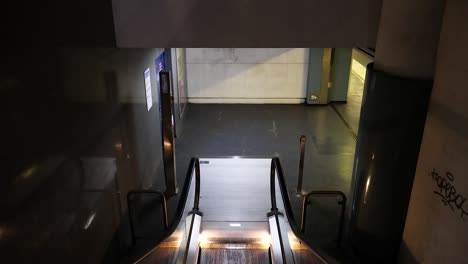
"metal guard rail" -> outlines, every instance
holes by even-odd
[[[279,185],[279,191],[281,192],[281,196],[283,200],[284,207],[287,219],[290,227],[295,236],[301,240],[306,245],[312,249],[318,256],[328,263],[335,263],[334,259],[332,258],[317,245],[312,242],[306,242],[304,235],[301,231],[300,227],[296,223],[295,217],[289,201],[289,195],[281,164],[278,157],[274,157],[272,161],[272,166],[276,170],[272,170],[271,177],[275,176],[274,172],[277,171],[277,177]],[[276,209],[276,196],[272,195],[272,207]],[[275,187],[270,186],[272,193],[275,193]],[[271,180],[271,182],[275,182]]]
[[[310,201],[308,201],[309,197],[316,196],[336,196],[341,198],[341,200],[338,200],[338,204],[341,205],[341,210],[337,240],[337,247],[340,247],[342,236],[342,234],[344,219],[346,203],[347,199],[345,194],[343,192],[339,191],[312,191],[305,194],[304,195],[302,206],[301,230],[302,233],[306,232],[305,231],[305,223],[306,219],[307,207],[310,203]]]
[[[154,190],[132,190],[127,193],[127,203],[128,207],[129,223],[130,227],[131,239],[132,246],[136,244],[136,239],[133,218],[133,208],[132,204],[134,196],[136,195],[151,194],[161,196],[163,215],[163,217],[164,227],[166,231],[168,228],[168,223],[167,204],[165,196],[163,192]]]

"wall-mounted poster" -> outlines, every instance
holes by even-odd
[[[181,119],[186,103],[186,75],[185,54],[185,49],[181,48],[177,48],[176,50],[177,58],[177,72],[178,90],[180,117]]]
[[[145,86],[145,90],[147,107],[147,111],[149,111],[151,109],[153,101],[152,100],[151,85],[150,74],[150,70],[151,69],[147,68],[144,73]]]

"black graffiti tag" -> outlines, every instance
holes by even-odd
[[[455,178],[453,174],[449,172],[446,172],[445,175],[440,175],[434,168],[430,174],[432,181],[436,184],[436,188],[433,192],[440,197],[445,206],[449,206],[453,212],[456,210],[460,213],[460,217],[465,220],[464,216],[468,214],[468,212],[464,209],[464,205],[466,201],[466,197],[462,196],[461,194],[457,193],[456,187],[454,186]]]

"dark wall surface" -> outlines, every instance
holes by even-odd
[[[3,40],[2,45],[11,46],[36,47],[38,46],[45,47],[116,47],[112,5],[111,0],[92,0],[70,1],[55,1],[27,1],[8,1],[3,7],[5,12],[0,19],[0,30]]]
[[[0,66],[0,110],[2,149],[0,163],[2,170],[0,181],[0,251],[3,263],[45,262],[52,263],[99,263],[104,257],[112,240],[118,244],[128,244],[128,233],[116,234],[116,230],[126,222],[126,194],[130,189],[145,188],[165,189],[153,183],[161,181],[161,142],[154,59],[161,53],[162,49],[119,50],[115,49],[69,49],[53,50],[39,49],[21,50],[10,51]],[[153,107],[148,111],[146,106],[144,76],[145,69],[150,68],[153,99]]]

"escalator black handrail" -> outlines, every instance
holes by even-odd
[[[196,158],[194,159],[195,165],[195,194],[194,201],[193,212],[198,212],[199,210],[200,189],[200,163],[198,158]]]
[[[168,228],[168,224],[167,205],[166,198],[163,192],[155,190],[132,190],[127,193],[127,204],[128,210],[129,222],[131,237],[131,245],[134,246],[136,242],[135,230],[134,226],[133,217],[132,211],[133,211],[132,201],[133,196],[137,195],[146,194],[156,194],[161,196],[162,198],[163,221],[165,230],[169,229]]]
[[[282,168],[279,162],[279,158],[275,157],[272,160],[272,169],[274,169],[271,174],[271,178],[270,182],[271,186],[271,196],[272,208],[274,203],[276,210],[276,198],[275,175],[278,179],[279,187],[281,192],[286,215],[291,226],[291,228],[295,234],[298,233],[300,234],[299,230],[295,224],[295,220],[294,218],[292,209],[289,202],[289,194],[287,191],[286,185],[284,180]],[[287,201],[283,198],[286,197]],[[275,172],[278,174],[276,176]]]
[[[190,184],[192,179],[193,172],[195,168],[195,164],[198,162],[198,158],[192,158],[190,162],[185,181],[178,204],[176,211],[176,214],[173,221],[171,222],[171,226],[169,230],[170,231],[168,237],[172,234],[172,233],[177,227],[181,219],[182,219],[185,206],[188,196],[188,192],[190,188]]]
[[[169,226],[162,239],[157,242],[156,246],[152,246],[152,248],[148,248],[143,255],[137,257],[136,260],[142,260],[147,256],[163,241],[167,240],[174,232],[177,228],[183,216],[184,211],[187,200],[190,187],[193,173],[195,169],[195,165],[199,159],[193,157],[190,162],[185,181],[181,192],[174,218]]]
[[[271,205],[271,211],[273,212],[277,212],[278,210],[276,202],[276,190],[275,178],[276,166],[275,159],[272,159],[271,163],[270,172],[270,187]]]
[[[272,160],[275,164],[279,186],[280,192],[281,190],[281,195],[285,209],[286,216],[288,220],[289,225],[295,236],[303,242],[319,256],[329,263],[334,263],[335,261],[316,245],[312,245],[308,241],[307,243],[304,236],[301,232],[300,229],[297,225],[294,216],[293,211],[290,204],[289,194],[286,185],[287,187],[284,177],[283,171],[278,157],[274,157]],[[273,197],[272,200],[273,202]],[[275,202],[276,204],[276,199]]]
[[[275,173],[277,169],[276,164],[277,163],[274,158],[273,158],[271,162],[270,171],[270,189],[271,205],[272,205],[270,214],[267,215],[275,217],[276,227],[277,225],[278,234],[280,238],[279,243],[280,243],[280,247],[283,263],[287,263],[285,255],[285,252],[283,240],[281,237],[281,228],[280,226],[278,217],[279,213],[277,206],[276,199],[276,173]]]
[[[342,233],[343,228],[345,211],[347,199],[345,194],[343,192],[339,191],[329,190],[325,190],[327,191],[311,191],[305,194],[303,200],[302,209],[301,228],[301,232],[304,233],[305,231],[305,227],[306,213],[308,202],[308,198],[312,196],[337,196],[341,198],[341,200],[337,202],[341,205],[341,208],[339,226],[337,237],[337,244],[338,248],[341,245]]]

